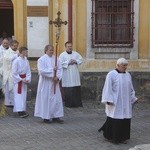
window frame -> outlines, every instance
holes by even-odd
[[[92,11],[91,15],[92,25],[91,24],[92,29],[91,40],[92,46],[93,48],[100,47],[126,47],[133,48],[134,38],[134,4],[134,0],[92,0]],[[129,4],[129,3],[131,4],[126,6],[126,7],[130,7],[130,9],[128,8],[125,9],[129,9],[124,12],[120,12],[116,11],[117,12],[111,11],[109,15],[110,15],[114,18],[120,13],[119,15],[123,14],[121,15],[123,16],[124,14],[126,18],[128,15],[128,18],[126,20],[130,20],[128,24],[130,24],[124,27],[125,28],[121,27],[120,28],[113,26],[112,26],[114,22],[115,21],[111,20],[111,27],[109,28],[111,33],[110,32],[111,36],[115,36],[113,35],[116,34],[112,32],[117,29],[120,29],[121,33],[122,32],[121,30],[122,28],[125,30],[123,31],[129,30],[128,38],[125,42],[125,40],[120,40],[119,38],[120,41],[115,40],[111,37],[111,39],[106,41],[105,39],[105,41],[102,39],[99,40],[100,36],[95,37],[97,36],[95,35],[100,33],[97,31],[95,31],[99,29],[98,28],[96,25],[96,15],[99,14],[106,15],[110,12],[101,12],[96,10],[96,7],[98,2],[101,2],[102,6],[99,7],[102,8],[104,7],[105,10],[105,7],[110,7],[106,5],[102,5],[105,3],[105,4],[109,4],[109,1],[111,4],[115,4],[113,6],[112,9],[114,9],[118,7],[116,6],[118,5],[114,6],[116,4],[122,3],[125,2]],[[102,25],[103,29],[107,30],[107,27],[104,27],[108,25],[109,24],[104,25],[102,22]],[[123,9],[125,6],[124,4],[124,6],[122,5]],[[102,29],[99,30],[99,31],[101,30],[102,32]],[[124,22],[126,23],[128,21]],[[121,25],[123,26],[121,23],[120,27]],[[120,7],[119,5],[118,6],[119,7]],[[106,19],[108,19],[107,17]],[[127,33],[126,31],[125,33]],[[102,17],[101,18],[102,20]]]

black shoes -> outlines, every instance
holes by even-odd
[[[52,120],[53,122],[63,124],[65,122],[59,118],[53,118]]]
[[[125,141],[121,141],[122,144],[127,144],[128,142],[126,139]]]
[[[52,121],[48,119],[44,119],[43,122],[48,124],[51,123],[52,123]]]
[[[20,118],[25,118],[29,116],[29,114],[23,111],[22,112],[18,112]]]
[[[15,106],[11,105],[6,105],[7,108],[13,108]]]
[[[107,141],[114,144],[127,144],[128,140],[120,141],[112,141],[114,140],[104,139]]]
[[[63,124],[65,122],[59,118],[52,118],[52,120],[50,119],[44,119],[43,122],[48,124],[51,123],[56,123]]]
[[[48,119],[44,119],[43,122],[48,124],[54,122],[54,123],[58,123],[63,124],[65,122],[59,118],[52,118],[52,120]]]

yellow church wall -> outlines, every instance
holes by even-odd
[[[59,10],[61,13],[60,17],[62,20],[63,21],[68,21],[68,16],[65,14],[68,14],[68,0],[49,0],[49,20],[53,20],[53,21],[58,17],[57,14]],[[60,36],[58,46],[58,54],[59,54],[64,51],[65,47],[64,44],[68,39],[68,25],[62,25],[61,28],[60,32]],[[50,25],[50,44],[56,45],[56,27],[54,25]]]
[[[87,1],[85,0],[72,0],[73,4],[73,10],[72,8],[73,16],[73,33],[72,31],[73,37],[73,48],[80,52],[83,57],[85,57],[86,53],[86,6]],[[139,59],[149,59],[150,57],[150,5],[150,1],[148,0],[139,0],[139,52]],[[12,0],[14,8],[14,33],[15,39],[19,41],[20,45],[26,45],[27,41],[26,22],[26,16],[27,18],[26,11],[26,0]],[[57,12],[61,10],[61,18],[63,21],[67,20],[68,22],[68,16],[65,14],[68,14],[68,0],[49,0],[49,19],[54,21],[57,17]],[[65,49],[64,44],[68,39],[68,25],[62,25],[61,30],[61,34],[59,42],[59,53],[60,53]],[[56,29],[54,26],[50,25],[50,44],[51,44],[55,45],[56,33]]]
[[[77,50],[83,57],[85,57],[86,51],[86,2],[88,1],[84,0],[72,0],[73,7],[72,10],[73,14],[72,27],[73,31],[72,32],[73,48]],[[12,0],[14,7],[14,33],[15,39],[19,41],[20,45],[22,45],[26,46],[27,41],[26,22],[27,15],[26,14],[26,0]],[[49,0],[49,20],[55,20],[57,17],[57,12],[59,11],[61,12],[61,16],[60,16],[63,21],[68,21],[68,16],[65,14],[68,14],[68,0]],[[68,39],[68,25],[62,25],[61,29],[61,33],[59,41],[59,46],[58,53],[61,53],[65,48],[64,44]],[[56,28],[53,26],[55,25],[50,25],[50,33],[49,31],[50,37],[50,44],[53,44],[55,47],[56,35]]]
[[[84,58],[86,55],[86,29],[87,31],[86,24],[86,17],[87,19],[86,12],[87,0],[72,0],[73,6],[72,10],[73,14],[72,17],[73,29],[72,36],[73,44],[73,48],[76,49]],[[150,57],[150,8],[149,10],[150,5],[150,1],[148,0],[139,0],[139,46],[138,50],[139,52],[139,59],[149,59]],[[68,0],[55,0],[55,2],[52,0],[50,0],[52,4],[53,5],[50,4],[51,7],[53,11],[50,11],[50,14],[52,14],[52,18],[53,20],[57,17],[56,15],[58,11],[59,10],[60,10],[62,14],[61,15],[62,20],[67,20],[68,22],[68,16],[66,15],[68,12]],[[60,48],[59,53],[61,53],[64,49],[64,43],[67,41],[68,37],[68,26],[66,26],[62,25],[61,35],[59,45]],[[55,40],[55,30],[53,26],[53,29],[51,28],[52,33],[54,33],[50,36],[52,37],[51,40],[53,40],[53,44],[55,43],[54,38]]]
[[[73,41],[74,49],[76,49],[84,58],[86,55],[86,2],[88,1],[84,0],[73,0]]]
[[[26,46],[26,41],[27,41],[26,37],[27,37],[26,33],[27,35],[26,30],[26,0],[12,0],[12,1],[14,8],[14,35],[16,40],[19,41],[19,45],[22,46]]]
[[[139,59],[149,59],[150,57],[150,0],[140,0],[139,3],[140,3],[139,6]]]
[[[72,33],[73,49],[77,50],[83,57],[85,57],[86,49],[86,0],[72,0],[72,31],[73,29]],[[50,5],[49,15],[50,20],[55,20],[57,17],[57,12],[59,11],[61,12],[61,16],[62,21],[68,21],[68,0],[55,0],[55,2],[52,0],[50,0],[49,7]],[[61,28],[61,33],[59,41],[59,48],[58,53],[61,53],[65,48],[64,44],[67,40],[68,42],[68,25],[62,25]],[[54,26],[50,25],[50,43],[53,43],[54,46],[55,44],[56,35],[55,37],[56,28]]]

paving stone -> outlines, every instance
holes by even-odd
[[[137,145],[133,148],[129,149],[130,150],[150,150],[150,144],[140,144],[142,145]]]
[[[104,105],[99,104],[98,102],[84,101],[83,104],[84,108],[68,108],[64,107],[65,115],[64,120],[64,124],[58,124],[54,123],[50,124],[44,124],[41,118],[37,118],[33,116],[34,109],[34,105],[35,101],[34,100],[28,101],[27,106],[27,110],[29,113],[29,118],[19,118],[17,114],[12,112],[12,108],[7,108],[7,115],[0,119],[0,150],[127,150],[140,144],[149,143],[149,139],[150,127],[149,129],[150,121],[150,103],[138,103],[134,108],[133,112],[133,116],[131,124],[131,138],[127,144],[120,144],[116,145],[108,142],[104,139],[102,134],[97,131],[104,122],[106,118],[104,109]]]

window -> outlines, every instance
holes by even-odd
[[[134,33],[134,0],[92,0],[92,47],[133,47],[133,43],[134,41],[133,37]]]

